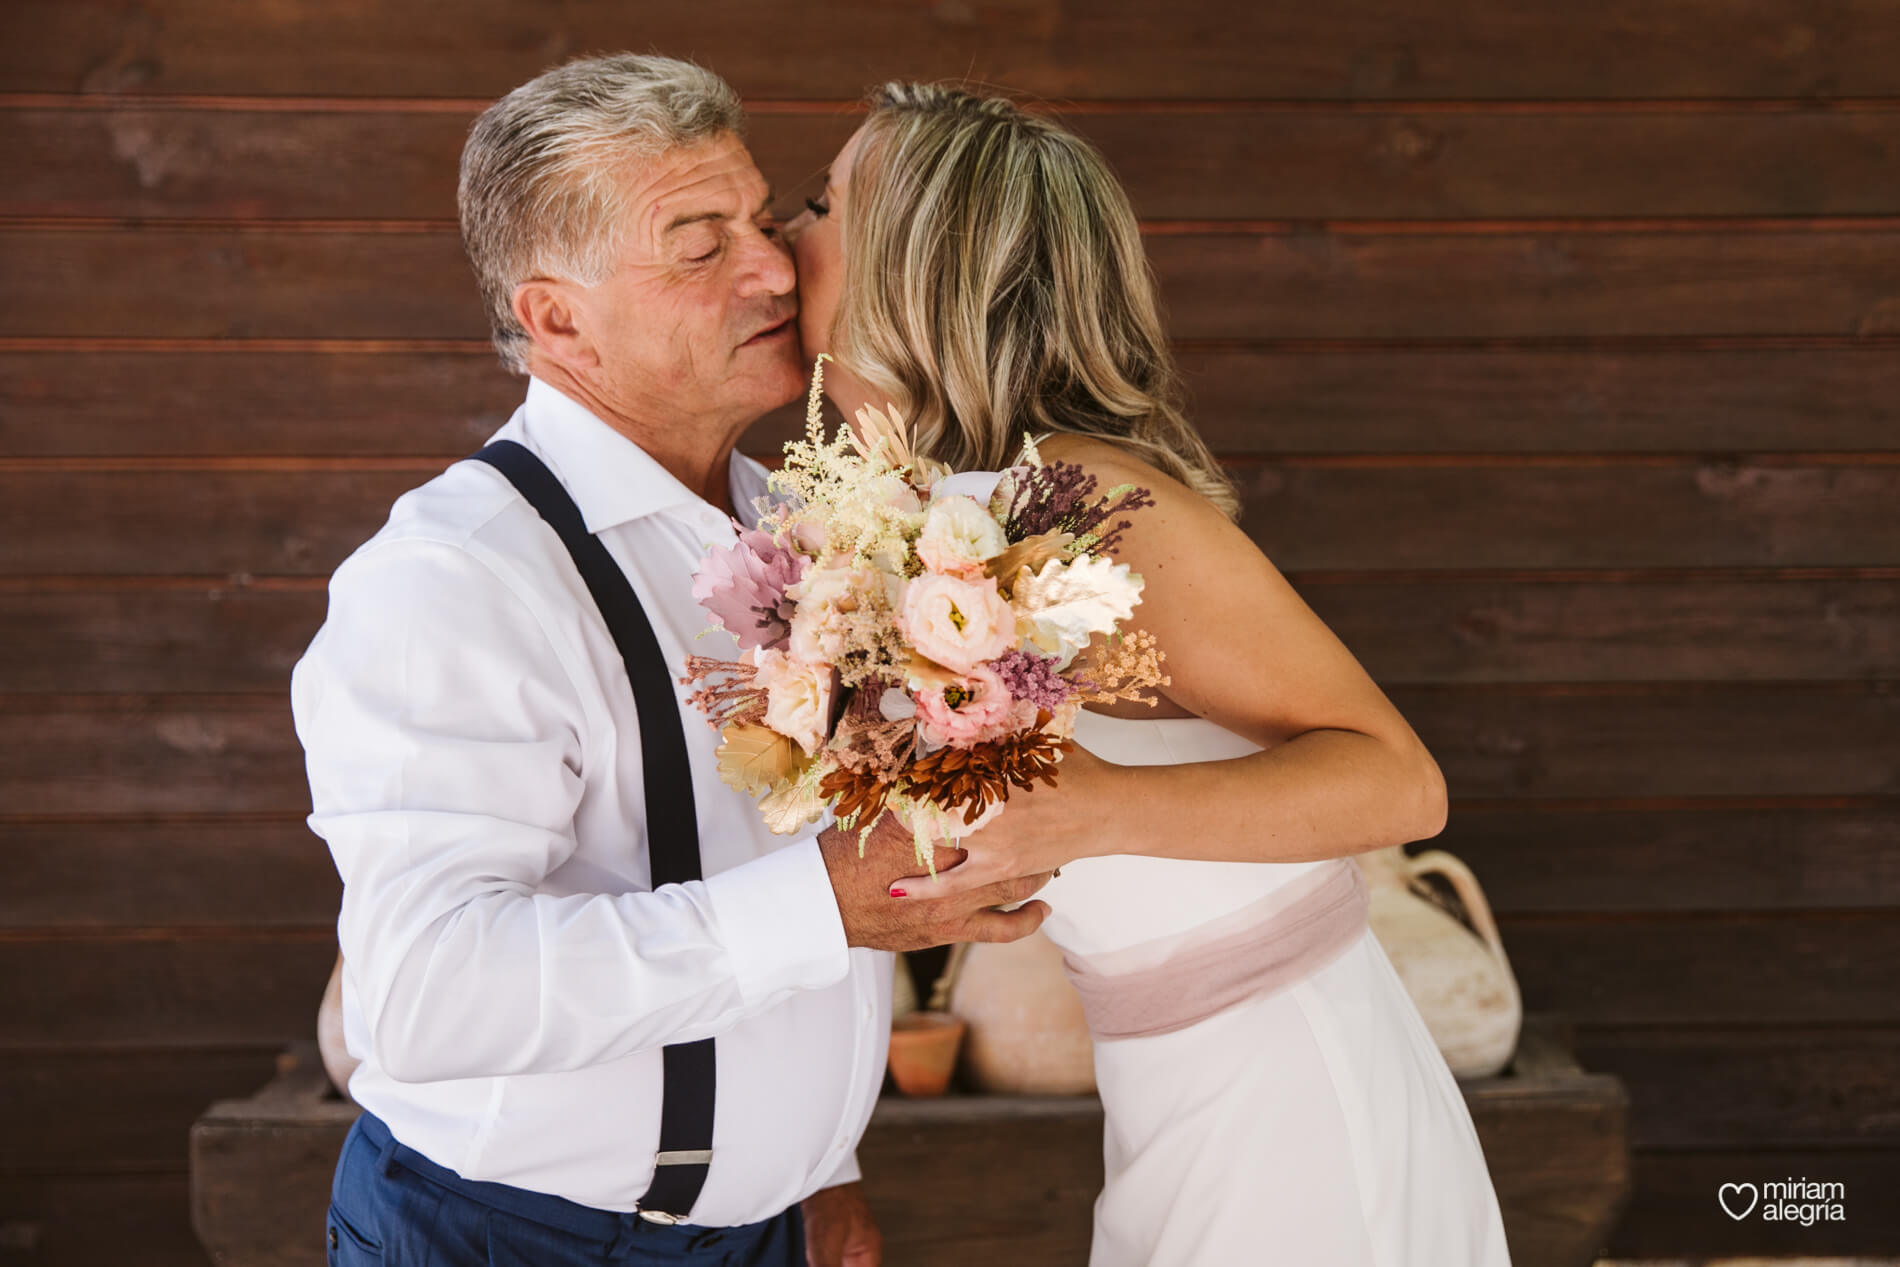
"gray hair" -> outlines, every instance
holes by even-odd
[[[575,59],[516,88],[484,111],[473,124],[462,155],[457,198],[463,241],[487,307],[494,344],[504,366],[525,375],[530,338],[512,313],[513,294],[521,282],[548,276],[595,286],[611,275],[626,223],[622,178],[627,163],[728,135],[743,136],[744,116],[738,95],[722,78],[690,62],[652,55],[621,54]]]

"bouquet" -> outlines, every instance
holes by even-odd
[[[739,662],[691,655],[683,682],[722,739],[717,760],[725,783],[756,797],[772,831],[793,834],[830,810],[863,840],[887,811],[912,831],[920,864],[930,867],[936,841],[971,834],[999,812],[1012,789],[1053,783],[1084,703],[1139,698],[1147,687],[1167,684],[1151,634],[1118,632],[1141,598],[1142,578],[1108,556],[1130,522],[1121,516],[1153,503],[1148,491],[1128,484],[1097,493],[1095,478],[1073,464],[1041,461],[1032,441],[1006,472],[957,474],[912,452],[898,411],[859,410],[857,428],[826,438],[820,416],[824,356],[814,369],[804,440],[788,443],[755,529],[742,529],[736,546],[712,549],[694,577],[693,596],[743,650]]]

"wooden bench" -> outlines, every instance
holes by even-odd
[[[1010,1097],[954,1094],[935,1100],[909,1100],[888,1092],[880,1102],[859,1151],[868,1194],[883,1227],[891,1267],[947,1267],[981,1261],[987,1267],[1055,1267],[1086,1262],[1091,1206],[1102,1180],[1102,1109],[1094,1097]],[[1557,1016],[1528,1016],[1514,1061],[1501,1076],[1461,1083],[1482,1141],[1503,1211],[1515,1267],[1589,1267],[1601,1250],[1628,1197],[1627,1096],[1615,1077],[1583,1072],[1571,1058],[1568,1026]],[[215,1262],[233,1267],[315,1267],[323,1262],[323,1221],[335,1159],[357,1109],[329,1086],[312,1043],[296,1043],[280,1057],[278,1075],[253,1097],[215,1103],[195,1124],[190,1140],[193,1223]]]

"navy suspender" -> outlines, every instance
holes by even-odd
[[[495,441],[472,456],[497,468],[554,529],[572,557],[623,658],[633,692],[641,742],[652,887],[702,879],[696,813],[684,731],[671,672],[637,595],[602,543],[587,531],[580,511],[562,485],[532,452],[514,441]],[[642,1216],[665,1224],[685,1221],[705,1184],[711,1158],[716,1081],[713,1038],[664,1047],[661,1124],[655,1179],[640,1203]]]

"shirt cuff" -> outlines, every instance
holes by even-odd
[[[817,837],[808,835],[789,846],[703,880],[743,999],[754,1004],[782,991],[825,988],[844,979],[850,970],[850,958],[841,917]]]
[[[861,1181],[861,1172],[855,1148],[845,1158],[834,1173],[820,1185],[819,1191],[830,1188]]]

